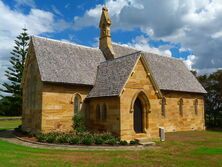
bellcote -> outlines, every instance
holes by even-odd
[[[99,25],[100,31],[99,45],[99,49],[103,52],[104,55],[107,60],[112,59],[114,59],[114,51],[112,45],[110,29],[111,24],[111,20],[108,13],[108,9],[105,7],[103,7]]]

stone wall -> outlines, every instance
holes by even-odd
[[[87,86],[68,85],[60,84],[56,84],[44,83],[43,87],[42,100],[42,132],[46,133],[52,131],[72,131],[73,129],[72,127],[73,123],[72,119],[74,115],[74,98],[76,94],[80,95],[82,100],[81,101],[81,112],[84,112],[86,108],[84,101],[89,92],[91,88]]]
[[[23,78],[23,86],[22,84],[23,89],[23,93],[22,112],[22,126],[23,130],[27,131],[38,132],[41,130],[41,119],[42,99],[42,84],[39,71],[38,66],[36,62],[36,58],[32,47],[30,47],[29,53],[27,57]]]
[[[120,134],[120,102],[119,97],[102,97],[100,98],[94,98],[89,101],[89,110],[87,111],[89,114],[86,113],[87,120],[87,124],[88,128],[89,129],[93,131],[98,131],[102,132],[107,131],[112,133],[115,135],[119,136]],[[101,115],[99,120],[98,118],[97,107],[100,107],[100,114],[102,115],[103,110],[101,106],[106,105],[107,110],[106,115],[106,119],[103,120]]]
[[[203,130],[205,129],[204,118],[204,100],[202,95],[198,94],[190,93],[172,92],[162,91],[164,96],[166,97],[166,115],[165,117],[160,114],[159,119],[159,126],[161,126],[165,127],[167,132],[180,131],[199,130]],[[182,108],[182,114],[180,114],[180,108],[179,101],[182,97],[183,101]],[[197,107],[197,112],[195,112],[195,100],[199,101],[198,102]]]
[[[140,59],[125,86],[122,94],[120,98],[120,117],[121,125],[120,123],[121,135],[121,139],[127,140],[131,140],[137,138],[145,137],[152,138],[159,138],[159,127],[164,127],[167,132],[178,131],[200,130],[204,130],[204,105],[203,96],[198,94],[189,93],[173,92],[161,91],[163,96],[166,98],[165,112],[165,116],[162,115],[161,98],[158,98],[157,94],[152,82],[151,83],[151,78],[148,74],[149,71],[146,70],[141,59]],[[140,94],[144,94],[148,99],[148,105],[142,107],[144,111],[143,120],[144,132],[139,134],[134,132],[133,117],[133,103],[137,96],[140,96]],[[180,115],[179,105],[179,101],[182,97],[183,101],[183,116]],[[194,108],[194,103],[195,99],[198,99],[198,111],[196,115]]]
[[[120,98],[121,128],[121,139],[127,140],[131,140],[136,138],[145,137],[150,137],[150,130],[154,127],[149,127],[153,123],[149,121],[154,117],[155,117],[159,109],[159,100],[154,88],[151,82],[150,75],[149,77],[140,58],[135,68],[127,82],[127,83],[124,88],[124,90]],[[140,92],[142,92],[147,96],[149,101],[148,102],[149,104],[145,107],[144,108],[144,114],[145,120],[143,121],[144,127],[144,132],[143,134],[139,134],[135,133],[134,129],[133,118],[133,110],[132,112],[133,105],[133,101]],[[151,113],[148,112],[151,111]]]

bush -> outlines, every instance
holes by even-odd
[[[69,135],[67,134],[68,135],[64,134],[58,134],[55,138],[55,143],[68,143],[68,141]]]
[[[104,141],[101,136],[94,136],[94,138],[95,144],[100,145],[104,143]]]
[[[39,142],[46,142],[46,135],[44,134],[38,134],[36,137]]]
[[[118,144],[117,143],[117,141],[114,137],[113,139],[109,139],[105,141],[105,144],[114,145]]]
[[[101,133],[103,134],[99,134],[99,135],[104,141],[112,139],[116,139],[115,138],[111,133]]]
[[[121,145],[128,145],[128,142],[124,140],[122,140],[118,143]]]
[[[138,141],[136,140],[131,140],[130,143],[130,145],[138,145]]]
[[[46,139],[45,137],[46,141],[46,142],[50,143],[54,143],[58,134],[56,133],[48,133],[50,134],[46,134]]]
[[[115,145],[117,144],[126,145],[129,144],[125,141],[120,141],[119,143],[119,139],[113,136],[109,133],[99,134],[92,134],[88,132],[86,132],[78,133],[77,135],[73,133],[67,133],[69,134],[64,133],[52,132],[54,133],[43,134],[39,134],[35,137],[37,138],[39,142],[56,143],[62,143],[77,144],[81,144],[90,145],[94,144],[94,143],[98,145],[103,144]]]
[[[68,143],[71,144],[80,144],[81,141],[80,140],[79,136],[77,136],[73,135],[74,136],[70,136],[68,139]]]
[[[78,113],[74,115],[73,120],[73,127],[74,129],[77,133],[81,133],[86,131],[85,122],[83,115],[80,113]]]
[[[93,136],[91,135],[87,135],[85,136],[84,136],[81,142],[83,144],[88,145],[92,145],[94,142]]]

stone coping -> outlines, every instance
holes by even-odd
[[[151,149],[157,147],[155,146],[145,146],[141,145],[125,146],[110,146],[94,145],[90,146],[84,145],[78,145],[60,144],[55,144],[38,142],[25,139],[17,136],[13,133],[14,131],[10,130],[12,131],[0,131],[0,133],[5,133],[11,136],[9,137],[11,138],[4,137],[0,137],[1,140],[7,141],[11,143],[17,144],[34,148],[54,149],[61,150],[83,150],[90,151],[96,150],[107,151],[111,150],[110,151],[120,150],[118,151],[125,150],[138,150]]]

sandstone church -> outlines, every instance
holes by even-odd
[[[159,138],[159,127],[164,127],[167,132],[180,131],[201,130],[205,130],[204,119],[204,100],[203,96],[206,92],[205,90],[181,60],[162,56],[151,53],[141,51],[128,47],[112,43],[110,31],[111,22],[107,8],[103,7],[99,27],[100,29],[99,48],[95,48],[39,37],[31,37],[30,43],[22,80],[23,96],[22,129],[36,133],[40,132],[45,133],[56,131],[68,132],[72,130],[73,116],[79,112],[83,114],[85,119],[85,123],[89,131],[108,131],[124,140],[130,140],[141,137],[154,138]]]

